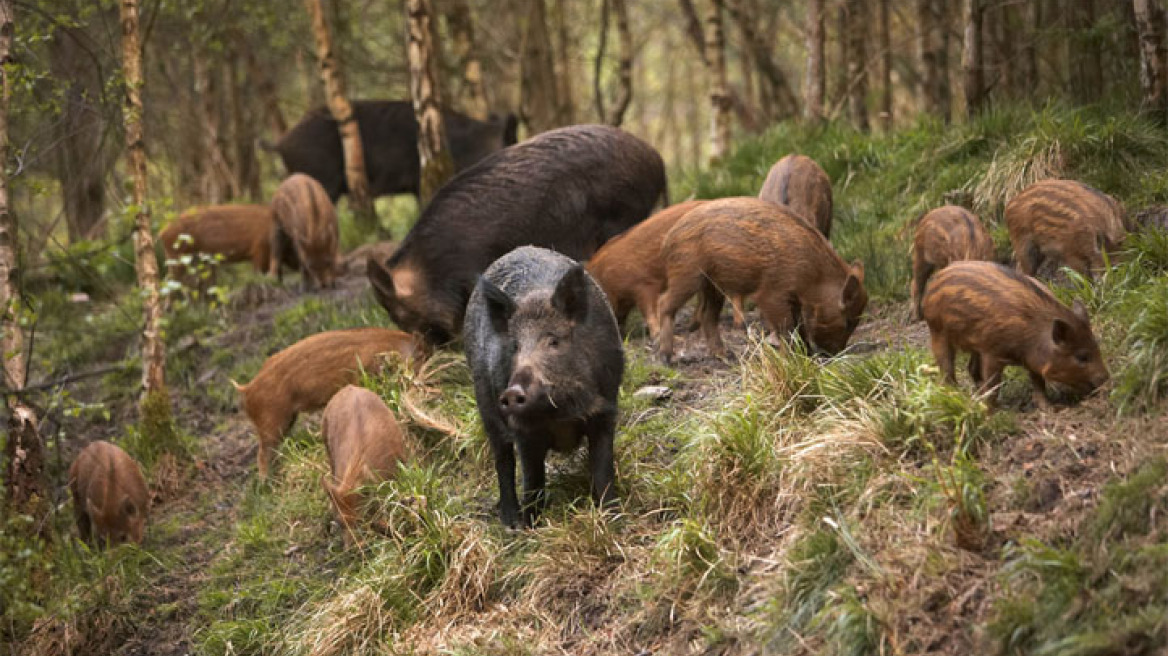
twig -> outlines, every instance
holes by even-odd
[[[5,389],[2,394],[20,397],[29,392],[43,390],[112,372],[123,370],[125,367],[121,365],[112,365],[98,369],[62,377],[58,379],[44,382],[33,385],[27,385],[18,390],[11,390]]]

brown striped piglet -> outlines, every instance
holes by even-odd
[[[338,224],[334,205],[319,182],[305,174],[297,173],[286,178],[277,189],[272,201],[275,219],[271,235],[270,272],[282,281],[281,265],[287,250],[294,251],[300,264],[301,288],[308,289],[310,279],[317,288],[330,288],[334,286],[337,273],[338,243]]]
[[[994,392],[999,385],[1004,367],[1014,365],[1025,367],[1030,375],[1035,403],[1042,408],[1048,405],[1046,382],[1059,384],[1081,394],[1091,393],[1107,382],[1109,375],[1083,306],[1077,300],[1073,308],[1066,307],[1039,281],[1007,267],[991,262],[965,261],[953,263],[933,276],[926,288],[922,312],[929,328],[932,352],[947,381],[956,385],[954,362],[957,351],[970,352],[969,374],[983,393]]]
[[[1085,184],[1070,180],[1043,180],[1032,185],[1010,200],[1005,209],[1005,219],[1019,270],[1026,275],[1035,276],[1047,261],[1056,267],[1064,265],[1086,276],[1092,276],[1104,267],[1104,252],[1115,253],[1126,234],[1123,208],[1114,198]]]
[[[74,505],[74,512],[80,536],[85,541],[95,541],[99,547],[107,543],[118,544],[130,541],[141,544],[144,536],[144,529],[149,511],[149,495],[147,486],[138,463],[121,448],[107,441],[94,441],[80,452],[69,469],[69,485]]]
[[[994,254],[994,245],[991,237],[976,215],[962,207],[954,205],[947,205],[929,211],[918,220],[914,235],[912,261],[911,297],[916,319],[922,320],[921,301],[928,280],[933,273],[956,261],[967,260],[992,261]]]
[[[630,311],[635,307],[643,316],[651,338],[655,338],[658,332],[657,300],[665,286],[666,274],[664,263],[660,253],[660,246],[666,234],[684,215],[708,201],[692,200],[676,204],[662,210],[610,240],[588,261],[587,270],[604,291],[619,324],[623,327]],[[743,325],[743,297],[736,296],[731,299],[734,309],[736,326]]]
[[[280,443],[299,413],[315,411],[325,406],[337,391],[359,381],[360,371],[376,372],[384,365],[383,354],[396,353],[416,367],[427,357],[422,339],[400,331],[378,328],[359,328],[323,332],[304,339],[268,358],[254,378],[246,386],[231,382],[241,394],[243,408],[255,427],[259,443],[258,464],[260,477],[266,478],[274,450]]]
[[[321,482],[333,505],[340,521],[346,530],[346,541],[349,540],[357,519],[362,497],[356,490],[364,484],[372,484],[392,478],[396,473],[399,464],[406,460],[406,448],[402,431],[392,412],[377,394],[365,388],[347,385],[334,395],[325,408],[322,416],[321,430],[329,458],[331,474],[322,476]]]
[[[792,154],[784,157],[774,164],[770,170],[759,193],[759,199],[787,206],[821,232],[826,238],[830,238],[832,224],[833,204],[832,189],[830,179],[824,170],[812,159],[802,155]]]
[[[861,262],[849,265],[842,260],[825,237],[787,207],[754,198],[739,197],[711,201],[684,216],[667,235],[661,249],[667,272],[667,285],[658,302],[660,332],[658,354],[667,363],[673,356],[673,320],[678,309],[694,294],[702,294],[702,328],[708,351],[715,356],[725,353],[717,323],[725,295],[753,298],[767,327],[781,337],[797,330],[809,349],[833,355],[844,349],[868,302],[863,284],[864,270]]]

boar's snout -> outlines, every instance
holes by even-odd
[[[532,406],[535,399],[539,393],[539,385],[535,375],[530,367],[524,367],[515,371],[511,377],[507,387],[499,398],[500,409],[505,416],[510,416],[520,414]]]

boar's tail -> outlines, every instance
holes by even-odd
[[[670,206],[669,193],[668,181],[666,179],[663,184],[661,193],[660,198],[660,204],[661,210]]]
[[[241,385],[234,380],[229,378],[230,383],[233,385],[236,390],[240,392],[244,392],[247,386],[245,385]]]

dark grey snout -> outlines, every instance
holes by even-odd
[[[523,387],[517,384],[513,384],[505,390],[499,398],[500,408],[504,415],[509,415],[521,412],[525,407],[527,403],[527,395]]]

